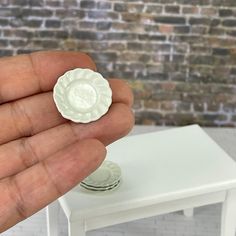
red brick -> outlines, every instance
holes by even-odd
[[[160,25],[159,28],[160,33],[167,34],[169,34],[173,32],[173,25],[169,25],[163,24],[165,25]]]
[[[192,6],[188,7],[183,7],[182,12],[183,10],[183,14],[199,14],[199,7],[195,6]]]
[[[161,83],[161,88],[166,91],[171,91],[175,90],[176,86],[176,83],[170,82],[164,82],[166,83]]]

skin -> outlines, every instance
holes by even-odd
[[[0,141],[0,233],[4,231],[38,211],[71,189],[97,168],[103,161],[106,155],[106,146],[127,134],[131,129],[134,123],[133,115],[131,108],[133,101],[132,92],[126,83],[117,79],[108,80],[112,90],[112,104],[107,114],[97,121],[86,124],[73,123],[63,118],[57,110],[52,97],[52,90],[59,76],[63,74],[68,70],[76,68],[89,68],[95,71],[97,66],[86,54],[75,52],[67,52],[54,51],[50,52],[41,52],[0,59],[0,122],[1,126]]]

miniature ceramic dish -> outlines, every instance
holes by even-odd
[[[101,166],[90,175],[81,182],[80,185],[85,188],[90,190],[103,191],[109,190],[114,188],[120,183],[121,175],[121,170],[119,166],[115,163],[110,161],[104,161]]]
[[[107,80],[100,74],[89,69],[82,69],[78,68],[73,70],[67,71],[66,73],[59,77],[57,82],[54,87],[53,92],[53,98],[55,102],[56,106],[58,110],[64,118],[71,120],[75,122],[86,123],[97,120],[105,114],[108,110],[112,102],[112,91]]]
[[[81,186],[86,189],[88,190],[97,191],[102,191],[100,192],[111,190],[115,188],[120,184],[120,180],[113,185],[106,187],[94,187],[88,186],[82,183],[80,183],[80,187]]]

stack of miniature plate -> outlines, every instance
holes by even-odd
[[[118,186],[120,182],[121,176],[121,170],[119,166],[115,163],[110,161],[104,161],[100,167],[80,183],[81,187],[82,187],[88,190],[95,191],[104,191],[111,190]]]

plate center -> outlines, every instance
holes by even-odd
[[[71,106],[77,110],[82,111],[88,111],[96,104],[97,98],[97,93],[94,87],[90,84],[84,81],[75,81],[69,85],[67,95],[68,102],[69,102]]]
[[[107,168],[98,168],[96,171],[89,176],[90,178],[97,182],[104,182],[109,181],[109,180],[111,176],[111,171]]]

